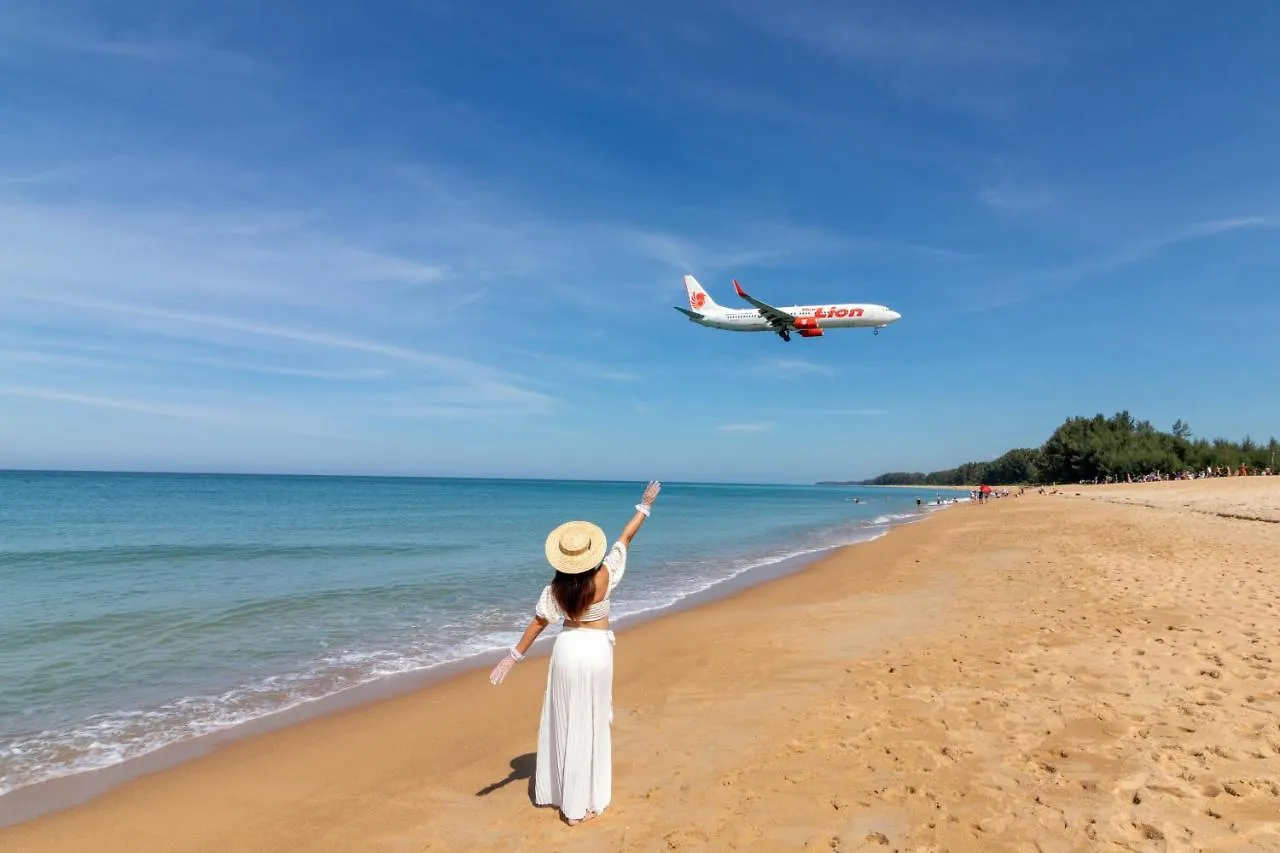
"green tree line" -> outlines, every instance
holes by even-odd
[[[1251,473],[1280,465],[1280,443],[1274,437],[1264,444],[1247,437],[1237,443],[1223,438],[1195,438],[1187,424],[1178,419],[1168,433],[1157,429],[1148,421],[1137,421],[1125,410],[1109,418],[1099,414],[1093,417],[1070,417],[1038,448],[1016,448],[991,461],[965,463],[955,468],[932,472],[889,472],[870,480],[860,481],[859,485],[916,485],[959,486],[984,482],[993,485],[1067,483],[1096,480],[1136,478],[1158,472],[1166,476],[1178,472],[1230,469],[1234,473],[1244,464]]]

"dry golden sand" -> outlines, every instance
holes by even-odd
[[[1280,476],[1253,476],[1204,481],[1175,481],[1150,484],[1129,484],[1089,487],[1085,489],[1066,488],[1070,492],[1079,491],[1084,495],[1097,500],[1145,506],[1160,509],[1188,509],[1196,512],[1280,523]]]
[[[1279,478],[1093,489],[962,506],[734,598],[618,632],[613,804],[599,819],[572,829],[529,803],[528,789],[546,659],[530,660],[497,689],[478,673],[410,695],[235,743],[183,766],[140,779],[83,806],[0,832],[0,851],[456,851],[506,850],[1239,851],[1280,849],[1280,525],[1206,515],[1215,508],[1277,506]],[[636,542],[632,571],[643,571],[643,541]],[[1128,495],[1162,508],[1116,505]]]

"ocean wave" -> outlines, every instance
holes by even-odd
[[[39,730],[6,736],[0,750],[0,796],[28,785],[115,765],[170,745],[229,729],[393,675],[427,670],[452,663],[502,645],[502,637],[492,634],[465,637],[447,647],[377,651],[345,650],[322,657],[304,671],[266,677],[221,693],[185,697],[145,710],[122,711],[96,715],[71,727]]]
[[[431,545],[409,542],[393,543],[302,544],[282,545],[278,544],[214,543],[199,545],[96,546],[50,549],[0,549],[0,568],[27,568],[32,566],[67,567],[155,562],[174,564],[206,560],[234,561],[257,560],[286,560],[343,559],[373,557],[431,556],[473,550],[476,546],[465,544],[437,544]]]
[[[35,647],[48,643],[64,643],[71,640],[108,645],[124,637],[146,636],[155,644],[173,642],[187,636],[197,637],[211,631],[226,633],[253,626],[267,619],[282,625],[286,617],[294,622],[313,616],[320,617],[358,604],[367,609],[381,605],[389,609],[409,601],[428,604],[455,591],[460,583],[446,575],[375,585],[356,584],[343,588],[300,593],[287,592],[251,601],[233,601],[221,606],[186,607],[177,609],[149,608],[106,612],[87,617],[44,624],[15,620],[0,633],[7,651],[30,653]]]
[[[511,629],[529,614],[505,607],[489,607],[451,623],[436,623],[430,639],[420,636],[394,648],[344,648],[325,652],[294,672],[257,678],[228,690],[184,697],[145,709],[96,714],[69,726],[0,733],[0,795],[34,784],[122,763],[180,742],[223,731],[392,676],[429,671],[500,650],[512,643]],[[818,532],[800,546],[781,545],[728,557],[708,557],[666,564],[660,585],[634,596],[620,596],[613,613],[621,621],[662,611],[754,572],[765,574],[788,562],[799,562],[831,550],[880,538],[895,526],[923,520],[927,513],[889,513]],[[139,614],[114,614],[93,622],[92,630],[136,630],[152,624]],[[267,600],[205,617],[213,622],[271,615],[271,608],[284,605]],[[315,593],[316,601],[331,605],[350,591]],[[403,589],[391,594],[403,598]]]

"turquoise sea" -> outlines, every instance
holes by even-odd
[[[122,762],[172,743],[224,729],[397,673],[421,671],[507,646],[518,638],[550,573],[542,553],[545,534],[564,519],[590,518],[614,535],[630,516],[644,483],[325,477],[0,472],[0,795],[34,783]],[[915,498],[965,497],[935,490],[666,483],[651,519],[633,544],[627,577],[614,597],[615,622],[670,606],[730,579],[820,551],[884,535],[893,525],[921,519]]]

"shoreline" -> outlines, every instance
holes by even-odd
[[[0,853],[151,853],[265,853],[283,850],[430,853],[457,851],[947,850],[957,852],[1198,849],[1208,853],[1280,850],[1280,664],[1280,526],[1204,515],[1179,504],[1280,506],[1279,478],[1270,491],[1242,491],[1231,484],[1198,486],[1193,494],[1160,489],[1167,512],[1101,499],[1032,495],[940,515],[855,548],[843,548],[795,572],[686,611],[616,629],[612,802],[596,820],[574,829],[531,802],[538,720],[546,681],[546,661],[518,666],[499,688],[475,672],[425,689],[238,741],[178,766],[133,780],[89,802],[0,830]]]
[[[967,498],[970,491],[979,488],[980,484],[956,486],[952,485],[944,486],[925,484],[912,485],[908,484],[885,484],[867,485],[849,482],[831,481],[820,481],[811,484],[815,487],[902,490],[915,490],[923,492],[928,491],[950,493]],[[1017,486],[1007,486],[1007,488],[1017,488]]]
[[[171,770],[244,740],[267,735],[331,715],[351,711],[427,690],[488,668],[494,662],[498,649],[477,652],[423,669],[383,676],[202,735],[167,744],[119,762],[25,785],[0,796],[0,830],[88,803],[136,779]],[[921,524],[952,504],[905,513],[908,517],[892,519],[865,539],[792,556],[749,568],[667,605],[613,618],[612,628],[618,632],[702,607],[801,572],[841,552],[881,540],[900,528]],[[531,661],[548,656],[556,634],[553,630],[538,639],[527,655]]]

